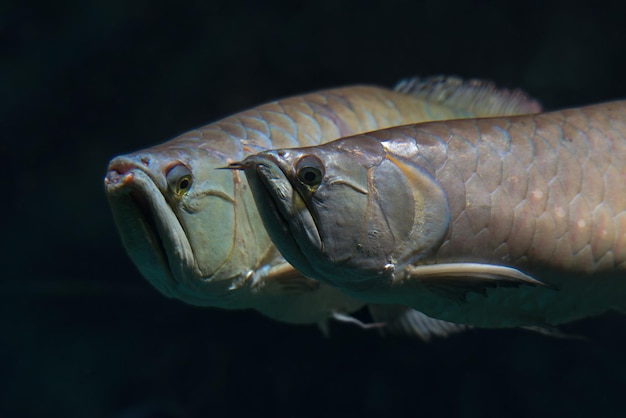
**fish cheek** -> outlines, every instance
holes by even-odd
[[[359,270],[365,277],[369,276],[378,277],[386,271],[388,264],[396,262],[394,255],[397,251],[397,247],[406,241],[413,226],[414,212],[413,196],[401,171],[391,161],[383,160],[380,164],[371,168],[369,176],[368,195],[362,238],[362,243],[359,247],[358,255],[352,260],[354,268]]]
[[[187,196],[182,202],[182,206],[178,212],[180,219],[194,254],[198,266],[205,279],[212,276],[228,259],[231,255],[235,230],[235,208],[233,202],[227,200],[219,194],[207,194],[200,197]]]
[[[339,183],[335,184],[326,184],[315,192],[312,202],[312,207],[319,232],[324,255],[332,264],[349,262],[358,252],[362,246],[366,213],[368,204],[366,195],[358,192],[344,184]]]

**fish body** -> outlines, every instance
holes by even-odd
[[[532,115],[433,122],[396,127],[345,138],[315,147],[273,150],[249,157],[234,168],[244,168],[268,232],[286,260],[307,276],[329,284],[370,303],[390,303],[406,305],[437,319],[482,327],[551,326],[612,310],[626,311],[626,100],[573,109]]]
[[[323,91],[272,102],[191,131],[163,144],[114,158],[110,163],[105,181],[106,190],[118,229],[127,252],[142,274],[163,294],[194,305],[236,309],[253,308],[275,319],[295,323],[312,323],[324,321],[337,313],[348,314],[362,307],[364,302],[332,287],[307,278],[288,264],[274,246],[263,227],[245,176],[235,171],[217,169],[259,151],[279,147],[314,145],[340,137],[417,121],[466,117],[479,114],[503,114],[537,112],[540,106],[520,92],[496,91],[491,85],[440,78],[419,82],[402,83],[396,90],[365,86],[356,86]]]

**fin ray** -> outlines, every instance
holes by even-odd
[[[538,113],[542,111],[541,105],[535,100],[531,98],[522,90],[511,90],[496,87],[495,83],[489,81],[473,79],[467,80],[452,76],[434,76],[425,78],[415,77],[402,80],[394,86],[395,91],[416,96],[423,99],[443,105],[465,110],[474,114],[479,117],[502,116]]]
[[[375,323],[384,322],[385,326],[381,328],[381,332],[396,335],[403,335],[411,337],[416,337],[428,343],[434,337],[447,337],[453,334],[467,330],[470,326],[448,322],[430,317],[418,311],[402,305],[379,305],[373,304],[368,306],[371,315]]]
[[[432,292],[461,303],[466,302],[467,293],[473,292],[487,296],[487,288],[508,287],[518,287],[522,285],[554,288],[514,268],[496,265],[476,263],[448,263],[441,264],[412,266],[406,269],[401,279],[394,279],[394,286],[402,286],[405,281],[412,281],[428,288]]]

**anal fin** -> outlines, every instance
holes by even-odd
[[[402,305],[377,305],[373,304],[368,306],[371,316],[376,323],[384,323],[385,325],[381,330],[382,332],[397,335],[403,335],[411,337],[417,337],[428,343],[433,337],[447,337],[453,334],[464,331],[472,327],[471,326],[453,323],[433,318],[430,317],[418,311]]]

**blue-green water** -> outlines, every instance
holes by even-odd
[[[523,331],[474,331],[428,344],[405,339],[385,338],[345,326],[333,326],[331,339],[323,338],[315,327],[297,327],[273,322],[254,313],[199,309],[161,297],[138,273],[125,255],[110,216],[102,185],[107,161],[116,154],[156,144],[186,130],[271,99],[327,87],[364,82],[387,85],[411,74],[447,74],[492,79],[505,86],[523,88],[550,108],[573,106],[626,97],[626,33],[622,10],[615,6],[589,10],[571,9],[568,2],[476,2],[405,1],[375,2],[320,1],[311,3],[240,1],[208,2],[131,2],[112,1],[45,3],[8,2],[0,7],[0,94],[1,149],[4,162],[2,260],[0,300],[0,417],[93,417],[322,416],[568,416],[622,417],[626,378],[626,317],[610,315],[565,327],[565,331],[584,335],[588,341],[551,339]]]

